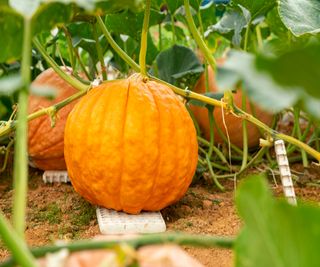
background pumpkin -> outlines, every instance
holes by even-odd
[[[243,147],[242,119],[236,117],[231,114],[224,113],[224,118],[228,131],[231,143],[232,143],[239,147]],[[194,113],[196,119],[206,139],[209,140],[210,138],[210,128],[207,108],[192,105],[191,108]],[[261,121],[270,126],[271,126],[273,119],[273,115],[260,109],[257,105],[253,104],[254,112],[251,110],[251,106],[249,101],[247,98],[246,107],[246,111],[251,114],[254,114]],[[248,121],[247,125],[248,133],[248,147],[256,147],[259,143],[259,139],[261,136],[259,129],[254,125]],[[220,107],[215,107],[213,112],[215,121],[217,125],[222,131],[226,136],[226,131],[225,127],[223,123],[222,111]],[[211,67],[208,67],[209,91],[214,92],[218,91],[216,83],[215,78],[214,72]],[[198,93],[205,93],[206,89],[205,84],[205,74],[202,75],[194,87],[194,91]],[[233,94],[234,100],[235,105],[241,108],[242,104],[242,94],[241,90],[237,90],[237,92]],[[223,143],[223,140],[218,133],[218,132],[215,128],[214,133],[215,143]],[[223,59],[218,62],[222,63]]]
[[[143,210],[159,210],[177,201],[183,196],[190,184],[197,164],[197,145],[196,132],[192,121],[184,105],[168,87],[153,81],[144,82],[140,75],[133,75],[129,79],[107,82],[91,90],[87,95],[82,98],[69,115],[65,131],[65,157],[70,178],[76,191],[90,202],[104,207],[135,214]]]
[[[51,122],[49,116],[43,116],[30,121],[28,125],[28,152],[31,165],[43,170],[65,170],[66,166],[64,158],[64,130],[67,117],[70,112],[75,105],[75,101],[74,101],[57,112],[55,127],[51,128]],[[28,114],[32,113],[42,108],[48,107],[59,102],[79,91],[66,82],[65,82],[51,67],[43,72],[33,81],[32,85],[42,87],[51,87],[57,91],[56,97],[52,100],[43,97],[32,95],[29,97],[28,108]],[[62,68],[69,73],[71,69]]]

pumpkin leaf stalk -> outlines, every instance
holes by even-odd
[[[139,64],[141,69],[141,73],[143,76],[147,76],[146,60],[147,46],[147,39],[149,24],[150,13],[151,5],[151,0],[146,0],[146,5],[145,9],[144,18],[141,36],[141,43],[139,59]]]

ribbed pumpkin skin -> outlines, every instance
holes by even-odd
[[[197,164],[197,145],[196,132],[192,121],[182,102],[178,98],[168,87],[152,81],[143,82],[140,75],[133,75],[129,79],[107,82],[91,90],[75,107],[68,117],[65,133],[65,157],[69,174],[73,185],[76,191],[91,203],[105,207],[137,215],[141,210],[157,211],[177,201],[184,195],[192,180]]]
[[[64,130],[67,117],[74,106],[76,102],[72,102],[58,111],[56,119],[55,127],[52,128],[49,116],[42,116],[29,122],[28,127],[28,152],[31,163],[41,170],[65,170],[66,166],[64,158]],[[46,107],[53,105],[74,94],[79,91],[65,82],[51,67],[43,72],[33,81],[32,85],[45,86],[49,86],[57,90],[57,95],[55,99],[49,100],[44,97],[36,96],[29,96],[28,113],[32,113]]]
[[[243,147],[242,120],[238,118],[231,114],[224,114],[225,123],[226,123],[231,143],[232,143],[241,148]],[[203,132],[206,139],[209,140],[210,138],[210,128],[207,108],[195,106],[190,106],[200,127]],[[252,123],[248,122],[247,124],[248,134],[248,145],[250,148],[259,145],[259,139],[261,136],[259,129]],[[256,105],[254,105],[255,109],[254,115],[261,121],[270,126],[273,120],[273,115],[267,112],[263,111]],[[214,111],[214,118],[217,124],[226,136],[226,131],[225,127],[223,123],[222,112],[221,108],[215,106]],[[213,71],[211,67],[208,68],[209,80],[209,88],[211,92],[217,92],[217,87]],[[205,75],[203,74],[195,86],[194,91],[198,93],[205,93]],[[234,101],[235,105],[241,108],[242,104],[242,93],[239,89],[234,95]],[[214,133],[215,143],[222,143],[223,141],[215,128]],[[246,111],[251,114],[252,114],[251,106],[249,101],[247,99],[246,106]]]

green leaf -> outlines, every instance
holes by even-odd
[[[167,0],[166,2],[168,6],[169,11],[172,15],[173,14],[182,6],[184,6],[184,1],[182,0]],[[190,6],[196,11],[198,11],[200,7],[202,0],[189,0]]]
[[[263,15],[266,13],[275,6],[276,2],[276,0],[233,0],[233,3],[237,5],[240,5],[246,8],[251,14],[252,19],[254,19],[259,16]]]
[[[313,97],[320,99],[320,46],[319,45],[315,46],[311,46],[304,48],[296,50],[290,51],[276,58],[270,58],[259,56],[257,61],[257,65],[260,70],[266,71],[271,74],[275,81],[280,85],[300,88],[306,93]]]
[[[32,29],[33,35],[37,34],[43,31],[49,31],[54,28],[57,24],[67,23],[70,22],[74,14],[75,10],[72,5],[66,5],[62,3],[47,3],[49,4],[44,4],[40,6],[34,14],[32,18]]]
[[[231,10],[224,13],[223,17],[214,25],[208,27],[208,29],[205,34],[207,37],[210,33],[214,32],[218,32],[222,34],[229,34],[227,33],[233,32],[234,33],[232,37],[232,42],[236,47],[240,47],[242,38],[242,33],[244,28],[247,26],[251,19],[251,16],[249,12],[245,8],[241,7],[240,10],[234,9],[236,10]]]
[[[320,0],[279,0],[279,13],[281,18],[283,22],[286,26],[294,35],[298,36],[309,33],[310,34],[316,34],[320,32],[320,15],[319,17],[320,9]]]
[[[277,8],[273,8],[270,12],[268,12],[266,19],[266,21],[272,33],[273,33],[285,41],[289,41],[290,33],[286,27],[283,23],[279,15],[278,9]]]
[[[117,34],[124,34],[130,36],[139,42],[141,35],[144,12],[134,13],[129,10],[125,11],[117,14],[106,15],[105,23],[110,32]],[[151,11],[149,24],[150,26],[158,24],[164,20],[165,16],[164,14],[152,9]]]
[[[308,205],[301,203],[296,207],[288,204],[282,200],[275,200],[272,196],[265,179],[264,175],[256,175],[247,178],[245,182],[240,186],[236,196],[236,202],[239,213],[246,225],[238,237],[236,243],[235,248],[236,258],[235,256],[236,267],[288,267],[299,267],[303,266],[314,267],[318,266],[320,261],[320,255],[318,252],[318,245],[320,238],[320,232],[319,228],[320,220],[320,211],[319,207]]]
[[[269,73],[277,84],[287,89],[290,88],[290,91],[295,92],[298,98],[302,103],[305,109],[316,117],[320,118],[319,108],[316,108],[316,105],[310,105],[310,103],[319,103],[320,99],[320,45],[313,45],[315,46],[310,46],[285,53],[276,58],[269,58],[261,56],[257,58],[256,65],[259,70]]]
[[[192,50],[186,47],[178,45],[175,45],[169,49],[163,51],[157,56],[156,61],[158,70],[159,78],[172,84],[175,84],[178,79],[192,75],[200,75],[204,71],[203,67],[199,61],[197,57]]]
[[[6,6],[0,6],[0,48],[1,46],[0,53],[0,62],[12,62],[20,57],[22,47],[21,47],[23,36],[23,17],[13,10]]]
[[[118,12],[125,9],[129,9],[136,12],[142,9],[142,7],[145,1],[141,0],[94,0],[88,1],[78,0],[76,1],[72,0],[68,0],[72,3],[72,2],[76,2],[79,6],[81,4],[83,8],[87,9],[89,11],[90,7],[88,3],[93,2],[95,3],[95,11],[96,11],[101,14],[108,14]],[[91,6],[91,10],[93,8],[92,4]],[[49,1],[51,0],[46,0]]]
[[[22,84],[21,77],[18,75],[11,75],[0,79],[0,95],[10,95],[14,93],[16,91],[21,88]]]
[[[87,51],[87,52],[95,58],[97,57],[95,42],[95,40],[86,38],[81,38],[80,36],[76,36],[72,38],[72,43],[73,47],[80,47]]]
[[[206,29],[211,25],[215,24],[217,22],[216,13],[216,8],[214,4],[210,4],[212,5],[206,5],[205,8],[201,8],[200,11],[201,16],[202,20],[203,28]]]
[[[303,106],[306,111],[319,118],[320,116],[316,103],[320,100],[320,92],[318,89],[320,86],[320,51],[319,46],[314,46],[292,51],[283,54],[276,58],[268,58],[264,56],[258,56],[258,58],[250,54],[236,51],[232,51],[223,66],[219,66],[217,74],[217,82],[220,89],[226,90],[234,87],[237,81],[242,80],[244,84],[243,88],[247,91],[249,97],[263,108],[275,112],[290,107],[299,101]],[[308,105],[311,100],[313,105]]]

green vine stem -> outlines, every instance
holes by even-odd
[[[261,30],[259,25],[257,25],[255,31],[256,29],[256,35],[259,49],[261,50],[263,46],[263,42]]]
[[[218,248],[233,249],[235,241],[234,238],[225,238],[213,236],[203,235],[195,235],[179,233],[169,233],[167,234],[151,234],[145,235],[135,238],[124,240],[92,241],[94,240],[84,240],[67,244],[63,244],[52,246],[47,246],[31,249],[31,253],[37,258],[45,256],[48,253],[54,253],[59,251],[63,249],[67,249],[71,252],[86,250],[107,249],[113,249],[122,244],[126,244],[136,249],[146,245],[155,244],[161,244],[172,243],[178,245],[200,247],[205,248],[220,247]],[[9,267],[14,266],[15,262],[12,258],[1,264],[0,263],[0,267]]]
[[[249,21],[249,22],[246,29],[245,33],[244,44],[244,51],[247,51],[248,45],[249,36],[251,24],[251,21]]]
[[[87,90],[88,88],[88,86],[84,84],[75,78],[69,75],[62,70],[58,65],[47,53],[45,49],[41,44],[39,40],[35,37],[33,40],[33,43],[34,45],[38,50],[47,62],[55,71],[60,77],[66,81],[71,85],[77,89],[81,91],[83,90]]]
[[[5,154],[3,164],[0,170],[0,173],[4,172],[6,168],[8,160],[11,147],[13,145],[14,141],[14,139],[10,140],[10,141],[5,149]]]
[[[300,125],[300,108],[296,106],[295,108],[294,106],[294,124],[296,124],[297,125],[296,130],[297,138],[300,140],[302,140],[302,135]],[[301,150],[301,152],[302,162],[304,167],[308,167],[309,164],[308,161],[306,153],[304,150]]]
[[[261,147],[260,149],[248,163],[247,163],[245,168],[244,169],[240,169],[238,172],[231,174],[221,175],[217,175],[217,179],[233,178],[234,176],[238,176],[242,174],[245,170],[252,166],[255,162],[261,158],[267,150],[267,147]]]
[[[28,171],[27,141],[27,119],[28,99],[29,89],[31,81],[31,71],[30,67],[31,63],[31,18],[25,18],[24,23],[21,70],[22,87],[19,93],[18,105],[17,120],[18,120],[14,150],[15,157],[14,158],[14,171],[13,176],[14,190],[13,205],[12,218],[14,227],[20,237],[24,237],[27,193]]]
[[[226,136],[221,129],[217,124],[215,120],[214,119],[214,124],[215,130],[216,128],[219,135],[222,139],[224,142],[224,143],[228,144],[228,140]],[[242,156],[243,152],[241,149],[232,143],[230,143],[231,148],[240,155]]]
[[[140,72],[140,66],[130,57],[126,54],[124,50],[121,49],[113,39],[110,33],[107,29],[105,25],[100,16],[96,16],[97,21],[102,32],[106,38],[108,42],[115,52],[136,72]]]
[[[204,71],[205,77],[205,91],[206,93],[210,91],[209,84],[209,79],[208,64],[206,58],[205,60],[204,65],[205,73]],[[197,15],[199,23],[201,35],[201,36],[204,41],[204,31],[202,19],[200,9],[199,9],[197,13]]]
[[[174,17],[174,13],[173,15],[170,11],[171,31],[172,29],[172,45],[175,45],[176,43],[176,35],[175,28]],[[168,8],[168,4],[166,0],[164,2],[164,3]],[[169,7],[168,10],[169,12]]]
[[[93,36],[95,41],[97,53],[100,62],[101,68],[101,69],[103,80],[107,80],[107,72],[104,60],[104,58],[101,46],[99,40],[99,38],[97,30],[96,23],[94,23],[92,24],[93,30]]]
[[[25,242],[17,233],[11,226],[9,222],[5,217],[1,210],[0,212],[0,232],[1,240],[10,250],[14,258],[16,263],[23,267],[36,267],[37,265],[35,260],[33,256],[29,250]]]
[[[76,55],[76,59],[77,58],[81,69],[86,76],[88,80],[93,80],[93,78],[90,74],[86,68],[86,67],[83,62],[79,53],[79,51],[78,47],[74,47],[74,54]]]
[[[67,28],[67,27],[63,25],[61,28],[63,31],[65,35],[68,47],[69,56],[70,60],[70,61],[71,66],[74,72],[75,69],[75,60],[73,52],[73,48],[72,41],[70,33]]]
[[[251,115],[247,113],[236,107],[232,114],[236,116],[246,120],[254,124],[269,134],[274,138],[281,139],[289,143],[291,143],[304,150],[320,162],[320,152],[312,148],[306,144],[290,136],[283,134],[279,133]],[[188,99],[193,99],[201,101],[204,103],[226,109],[227,104],[221,101],[208,97],[204,95],[198,94],[188,90],[184,90],[177,87],[161,80],[155,77],[150,77],[150,79],[166,85],[172,89],[175,93]],[[99,25],[106,38],[111,46],[126,63],[135,71],[140,72],[140,66],[135,62],[119,47],[110,34],[106,28],[101,18],[98,15],[97,20]],[[42,49],[43,56],[47,61],[49,63],[52,59],[49,55],[44,56],[46,53],[44,49]],[[65,75],[63,77],[58,73],[61,77],[66,80],[69,76]],[[82,88],[87,89],[88,87],[80,83]],[[38,43],[38,46],[42,47],[40,43]],[[74,85],[76,88],[81,89]],[[42,51],[39,49],[40,53]],[[57,66],[58,70],[60,68]]]
[[[198,137],[201,133],[200,127],[195,117],[195,116],[188,103],[185,104],[187,110],[188,110],[189,113],[191,118],[192,118],[194,124],[196,129],[196,130]]]
[[[44,115],[53,114],[55,113],[62,108],[73,101],[81,97],[87,93],[87,90],[83,90],[71,96],[52,106],[45,108],[39,110],[27,116],[27,121],[30,121]],[[0,137],[8,135],[11,131],[15,130],[17,126],[18,121],[11,121],[7,123],[6,122],[6,126],[1,128],[0,126]]]
[[[215,154],[219,157],[221,161],[229,167],[230,167],[228,162],[224,155],[216,146],[212,145],[212,147],[211,145],[210,142],[209,142],[203,138],[199,136],[198,135],[197,139],[199,143],[201,143],[206,146],[210,148],[211,146],[212,148],[214,153],[215,151]]]
[[[247,122],[246,120],[242,120],[242,125],[243,143],[243,157],[242,161],[241,170],[246,168],[247,163],[248,159],[248,133]],[[246,108],[247,98],[246,94],[242,90],[242,110],[246,112]]]
[[[163,23],[159,23],[158,26],[159,41],[159,51],[162,51],[163,44],[161,43],[163,42],[162,39],[162,26],[161,28],[162,24]]]
[[[219,182],[216,175],[213,170],[208,154],[206,154],[206,161],[209,171],[210,174],[215,184],[221,191],[225,191],[225,189]]]
[[[151,4],[151,0],[146,0],[146,4],[145,8],[143,24],[141,36],[141,41],[139,59],[139,66],[140,64],[141,73],[143,76],[147,76],[146,58],[147,52],[147,41],[149,25],[150,14]]]
[[[209,121],[210,137],[210,142],[208,154],[208,155],[210,159],[213,151],[214,141],[214,126],[213,122],[214,120],[213,112],[213,108],[214,107],[210,106],[207,108]]]
[[[184,0],[184,4],[186,15],[186,19],[189,26],[189,29],[193,36],[197,44],[203,53],[209,64],[212,68],[214,71],[216,67],[216,62],[209,49],[205,43],[203,39],[199,33],[193,20],[190,7],[189,0]]]

